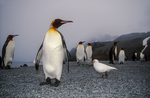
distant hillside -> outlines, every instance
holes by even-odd
[[[140,59],[140,51],[144,48],[143,44],[143,40],[147,37],[150,36],[150,32],[146,33],[133,33],[125,35],[123,35],[117,38],[112,42],[100,42],[92,43],[93,49],[93,57],[101,60],[108,60],[109,58],[108,54],[110,49],[113,45],[113,42],[116,41],[120,41],[117,45],[117,50],[119,55],[120,48],[123,48],[121,47],[125,48],[125,52],[128,60],[132,60],[132,56],[133,52],[137,52],[138,54],[138,59]],[[150,60],[150,40],[148,40],[148,46],[144,52],[146,53],[148,60]]]
[[[101,60],[109,60],[109,58],[108,54],[110,49],[113,45],[113,42],[116,41],[120,41],[117,45],[117,50],[119,55],[120,48],[123,48],[121,47],[125,48],[125,52],[128,60],[132,60],[132,56],[133,52],[137,52],[138,54],[138,61],[139,59],[140,51],[144,48],[143,44],[143,40],[147,37],[150,36],[150,32],[146,33],[133,33],[120,36],[113,41],[103,42],[94,42],[92,43],[93,51],[93,58],[95,58]],[[148,61],[149,59],[150,61],[150,40],[149,38],[147,45],[148,43],[148,46],[144,52],[146,53]],[[73,53],[75,51],[75,47],[71,52]],[[75,60],[75,59],[76,58],[72,59]]]
[[[115,39],[114,41],[119,41],[126,40],[130,40],[138,38],[144,38],[148,36],[150,36],[150,32],[146,32],[148,33],[133,33],[122,35]]]

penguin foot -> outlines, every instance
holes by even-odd
[[[55,80],[56,80],[54,84],[50,84],[53,85],[51,86],[58,87],[60,82],[59,80],[55,78]]]
[[[118,63],[121,64],[125,64],[122,62]]]
[[[48,77],[46,80],[46,82],[42,82],[39,84],[40,86],[43,85],[47,85],[51,84],[51,79]]]
[[[8,65],[4,68],[6,69],[10,69],[11,68],[10,65]]]

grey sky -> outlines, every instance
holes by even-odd
[[[68,49],[69,50],[77,45],[80,40],[85,41],[96,38],[100,38],[103,34],[108,34],[112,36],[120,35],[135,32],[145,32],[150,31],[150,0],[0,0],[0,54],[1,56],[2,47],[6,39],[7,35],[12,34],[20,34],[14,40],[16,44],[14,60],[12,61],[30,61],[34,60],[37,52],[43,40],[45,34],[49,28],[51,21],[57,18],[68,20],[72,20],[74,23],[69,23],[62,26],[58,29],[64,36],[65,38]]]

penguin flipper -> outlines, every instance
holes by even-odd
[[[43,41],[38,51],[36,57],[36,58],[35,62],[36,60],[35,64],[35,68],[37,71],[39,67],[39,63],[41,58],[42,57],[38,58],[39,54],[39,51],[43,48]]]
[[[61,36],[62,41],[63,45],[63,49],[64,48],[66,52],[65,56],[66,54],[68,68],[68,74],[69,72],[69,61],[68,56],[66,43],[64,38],[62,34],[58,31]]]
[[[2,51],[2,55],[3,67],[5,66],[4,62],[4,58],[6,53],[6,48],[10,40],[11,39],[6,39],[6,40],[3,46]]]

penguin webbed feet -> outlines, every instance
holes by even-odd
[[[8,65],[3,68],[5,69],[11,69],[11,67],[12,66]]]
[[[50,85],[56,87],[58,87],[60,82],[59,80],[55,78],[55,83],[52,84],[51,81],[52,80],[48,77],[46,80],[46,82],[42,82],[39,84],[40,86],[45,85]]]
[[[39,84],[40,86],[44,85],[48,85],[51,84],[51,79],[48,77],[46,80],[46,82],[42,82]]]
[[[53,84],[51,84],[51,86],[58,87],[60,82],[59,80],[55,78],[55,83]]]

